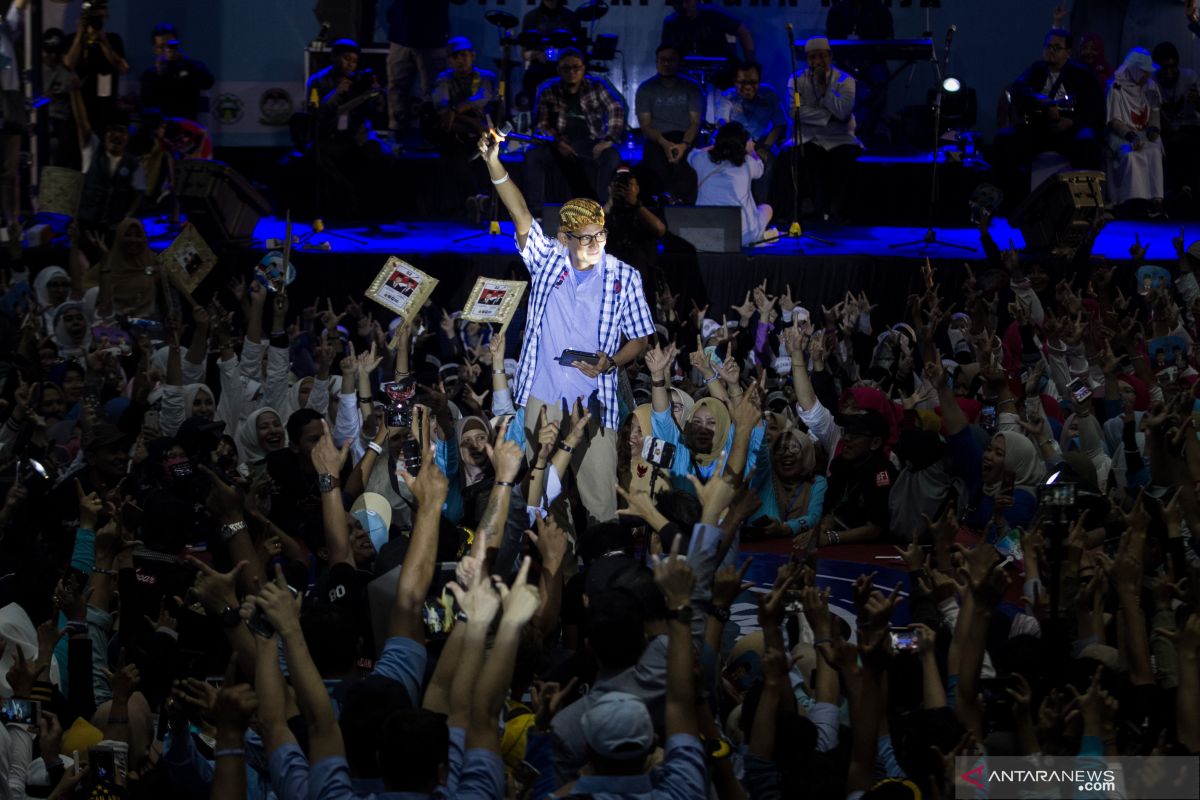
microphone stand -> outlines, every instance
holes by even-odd
[[[801,223],[801,204],[798,179],[799,162],[804,152],[804,144],[801,131],[800,112],[801,94],[796,62],[796,45],[791,22],[785,25],[791,69],[792,93],[792,149],[790,161],[790,175],[791,179],[793,219],[787,233],[780,237],[794,239],[806,238],[828,246],[833,246],[833,242],[804,232]],[[752,247],[762,242],[752,242]]]
[[[934,49],[931,60],[934,68],[937,85],[934,103],[933,144],[927,217],[929,224],[922,239],[892,244],[889,249],[893,250],[916,246],[920,246],[920,255],[927,255],[930,247],[935,246],[949,247],[974,252],[976,247],[950,242],[939,238],[934,226],[936,207],[939,197],[939,164],[940,124],[944,89],[943,85],[944,75],[941,64]],[[948,37],[945,58],[948,67],[950,54],[950,37]]]

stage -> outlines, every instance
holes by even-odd
[[[765,279],[773,292],[790,283],[794,296],[811,308],[834,303],[848,291],[865,291],[886,317],[901,318],[906,297],[919,286],[925,228],[873,226],[869,227],[815,227],[805,231],[829,240],[828,245],[809,239],[788,239],[730,254],[659,253],[658,272],[675,293],[682,294],[685,312],[688,298],[710,305],[710,316],[718,316],[743,299],[745,292]],[[292,259],[299,275],[293,290],[302,298],[360,296],[389,255],[397,256],[440,279],[434,300],[451,309],[461,306],[476,276],[528,278],[514,246],[511,222],[501,222],[499,235],[488,235],[486,223],[475,227],[453,222],[399,222],[371,227],[333,227],[312,236],[308,243],[330,249],[296,249]],[[1093,252],[1113,262],[1129,261],[1129,248],[1137,235],[1148,248],[1147,261],[1171,267],[1176,259],[1171,239],[1179,234],[1179,222],[1112,222],[1101,232]],[[938,228],[938,239],[970,249],[933,245],[927,251],[947,299],[965,276],[964,263],[972,263],[979,271],[988,267],[976,228]],[[252,246],[222,251],[220,273],[251,267],[266,249],[265,241],[284,238],[285,223],[275,217],[260,220]],[[1002,219],[992,222],[992,237],[1002,246],[1024,247],[1022,236]],[[153,249],[164,249],[172,239],[161,220],[146,220]],[[201,299],[226,281],[214,274],[197,293]],[[1185,226],[1188,243],[1200,237],[1200,222]],[[309,232],[307,224],[294,224],[294,236]],[[894,247],[905,242],[919,242],[912,246]]]

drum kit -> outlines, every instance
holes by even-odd
[[[515,33],[520,24],[516,15],[500,9],[488,10],[484,16],[486,22],[497,29],[503,55],[500,64],[501,69],[499,90],[502,119],[509,72],[511,67],[510,48],[517,45],[524,51],[544,51],[550,61],[556,61],[558,53],[564,48],[575,47],[586,53],[591,46],[588,70],[593,73],[608,72],[607,66],[593,62],[611,60],[616,54],[616,36],[592,37],[594,24],[609,12],[609,4],[603,0],[591,0],[575,10],[574,16],[577,21],[592,25],[587,34],[579,34],[566,29],[558,29],[545,34],[539,31],[532,30]]]

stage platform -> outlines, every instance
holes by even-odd
[[[794,296],[812,308],[834,303],[847,291],[866,291],[886,316],[901,317],[906,296],[917,289],[925,250],[919,242],[925,234],[924,227],[814,227],[806,231],[830,241],[829,246],[810,239],[789,239],[731,254],[659,253],[657,268],[673,291],[682,295],[685,310],[688,297],[711,306],[710,315],[718,315],[743,299],[745,292],[765,279],[774,291],[790,282]],[[447,222],[401,222],[373,227],[330,228],[311,237],[310,244],[328,243],[330,250],[295,250],[292,257],[299,276],[294,290],[302,297],[360,295],[389,255],[399,256],[441,280],[433,299],[449,308],[460,307],[476,276],[527,278],[514,245],[511,223],[502,222],[500,235],[488,235],[485,224],[477,227]],[[1171,239],[1179,234],[1180,223],[1112,222],[1102,231],[1093,252],[1115,262],[1127,261],[1136,234],[1148,248],[1147,261],[1170,266],[1176,261]],[[927,252],[948,297],[965,276],[964,262],[982,267],[987,263],[975,228],[938,228],[939,239],[971,249],[932,245]],[[286,224],[278,218],[265,218],[258,224],[253,245],[223,253],[221,271],[250,268],[264,252],[266,239],[283,239]],[[1004,220],[994,221],[991,234],[1001,246],[1024,247],[1020,232],[1010,228]],[[161,221],[146,220],[153,248],[165,248],[172,240]],[[1188,243],[1200,237],[1200,222],[1184,226]],[[294,236],[309,232],[308,225],[294,224]],[[214,288],[225,283],[215,275],[204,282]],[[897,244],[916,241],[917,245],[894,248]],[[207,286],[197,293],[204,298]]]

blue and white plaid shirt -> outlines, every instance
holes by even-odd
[[[537,364],[542,322],[553,289],[568,277],[571,267],[566,245],[544,234],[538,221],[534,220],[521,255],[531,275],[531,284],[525,342],[517,370],[514,403],[518,406],[527,406]],[[605,252],[601,264],[595,268],[602,269],[603,291],[599,320],[599,348],[611,357],[619,350],[621,335],[633,339],[650,336],[655,333],[654,323],[644,293],[641,277],[636,269]],[[597,377],[598,398],[604,409],[603,427],[616,431],[620,424],[617,394],[617,376],[614,370]]]

